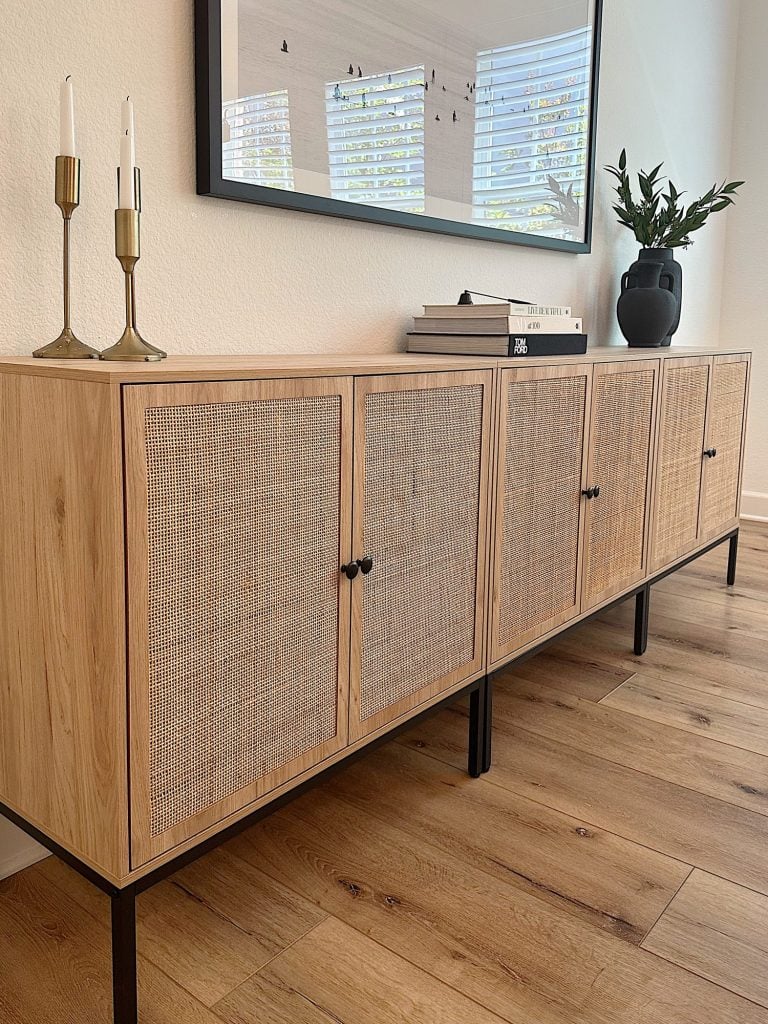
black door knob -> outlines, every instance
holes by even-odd
[[[372,556],[364,556],[363,559],[357,560],[357,563],[363,575],[368,575],[372,571],[374,563]]]
[[[341,567],[341,572],[350,580],[354,580],[357,576],[360,570],[360,567],[357,562],[352,562]]]
[[[600,486],[598,485],[593,488],[593,497],[597,499],[600,495]]]
[[[582,491],[582,494],[590,500],[595,497],[595,488],[590,487]]]
[[[710,448],[704,451],[704,456],[711,459],[715,458],[717,454],[717,450],[714,448]]]

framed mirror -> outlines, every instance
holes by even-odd
[[[388,0],[384,6],[372,0],[330,0],[320,5],[303,0],[196,0],[198,194],[456,235],[575,252],[590,251],[602,0],[544,0],[534,5],[524,0]]]

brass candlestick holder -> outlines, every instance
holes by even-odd
[[[74,334],[71,327],[70,300],[70,225],[73,212],[79,206],[80,196],[80,158],[60,155],[56,157],[55,190],[55,202],[61,211],[63,219],[63,293],[64,327],[58,338],[49,344],[34,351],[33,355],[38,358],[78,359],[89,358],[98,358],[98,351],[82,342]]]
[[[116,243],[115,252],[125,274],[125,291],[126,327],[119,341],[101,353],[99,359],[111,361],[158,361],[166,358],[167,354],[144,340],[136,329],[136,307],[134,274],[136,264],[140,258],[140,174],[136,168],[135,180],[136,184],[135,192],[138,208],[130,209],[116,209],[115,214],[115,235]]]

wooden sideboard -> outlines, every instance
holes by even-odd
[[[597,349],[582,357],[502,360],[419,356],[174,358],[158,365],[0,359],[0,569],[0,810],[113,896],[116,1022],[134,1024],[135,1006],[135,894],[259,814],[267,813],[321,773],[445,701],[470,692],[470,773],[490,768],[490,674],[619,599],[638,595],[636,647],[644,650],[651,582],[718,543],[731,540],[731,578],[735,561],[750,356],[740,351]]]

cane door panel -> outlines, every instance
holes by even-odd
[[[590,425],[588,487],[600,487],[599,496],[585,500],[586,512],[582,591],[582,610],[587,610],[630,587],[645,576],[647,557],[647,535],[655,409],[660,369],[659,359],[594,365]]]
[[[503,659],[577,615],[580,609],[579,565],[584,521],[584,503],[582,498],[586,469],[586,441],[592,373],[591,366],[573,365],[553,368],[503,370],[501,380],[496,484],[491,637],[491,664]]]
[[[372,557],[373,570],[352,580],[352,645],[350,705],[350,740],[365,736],[483,669],[483,607],[487,543],[487,499],[493,374],[483,371],[359,378],[355,381],[355,460],[353,526],[354,558]]]
[[[749,373],[749,357],[745,355],[715,356],[708,412],[705,451],[717,453],[711,457],[704,456],[701,515],[702,531],[701,539],[703,543],[738,525],[745,411]]]
[[[350,557],[352,378],[126,386],[124,390],[128,530],[132,813],[132,861],[135,868],[231,814],[347,745],[350,599],[338,567]]]
[[[700,534],[700,509],[707,406],[713,361],[708,357],[684,358],[667,358],[663,364],[661,389],[653,512],[651,523],[652,536],[651,573],[662,569],[696,548]]]

